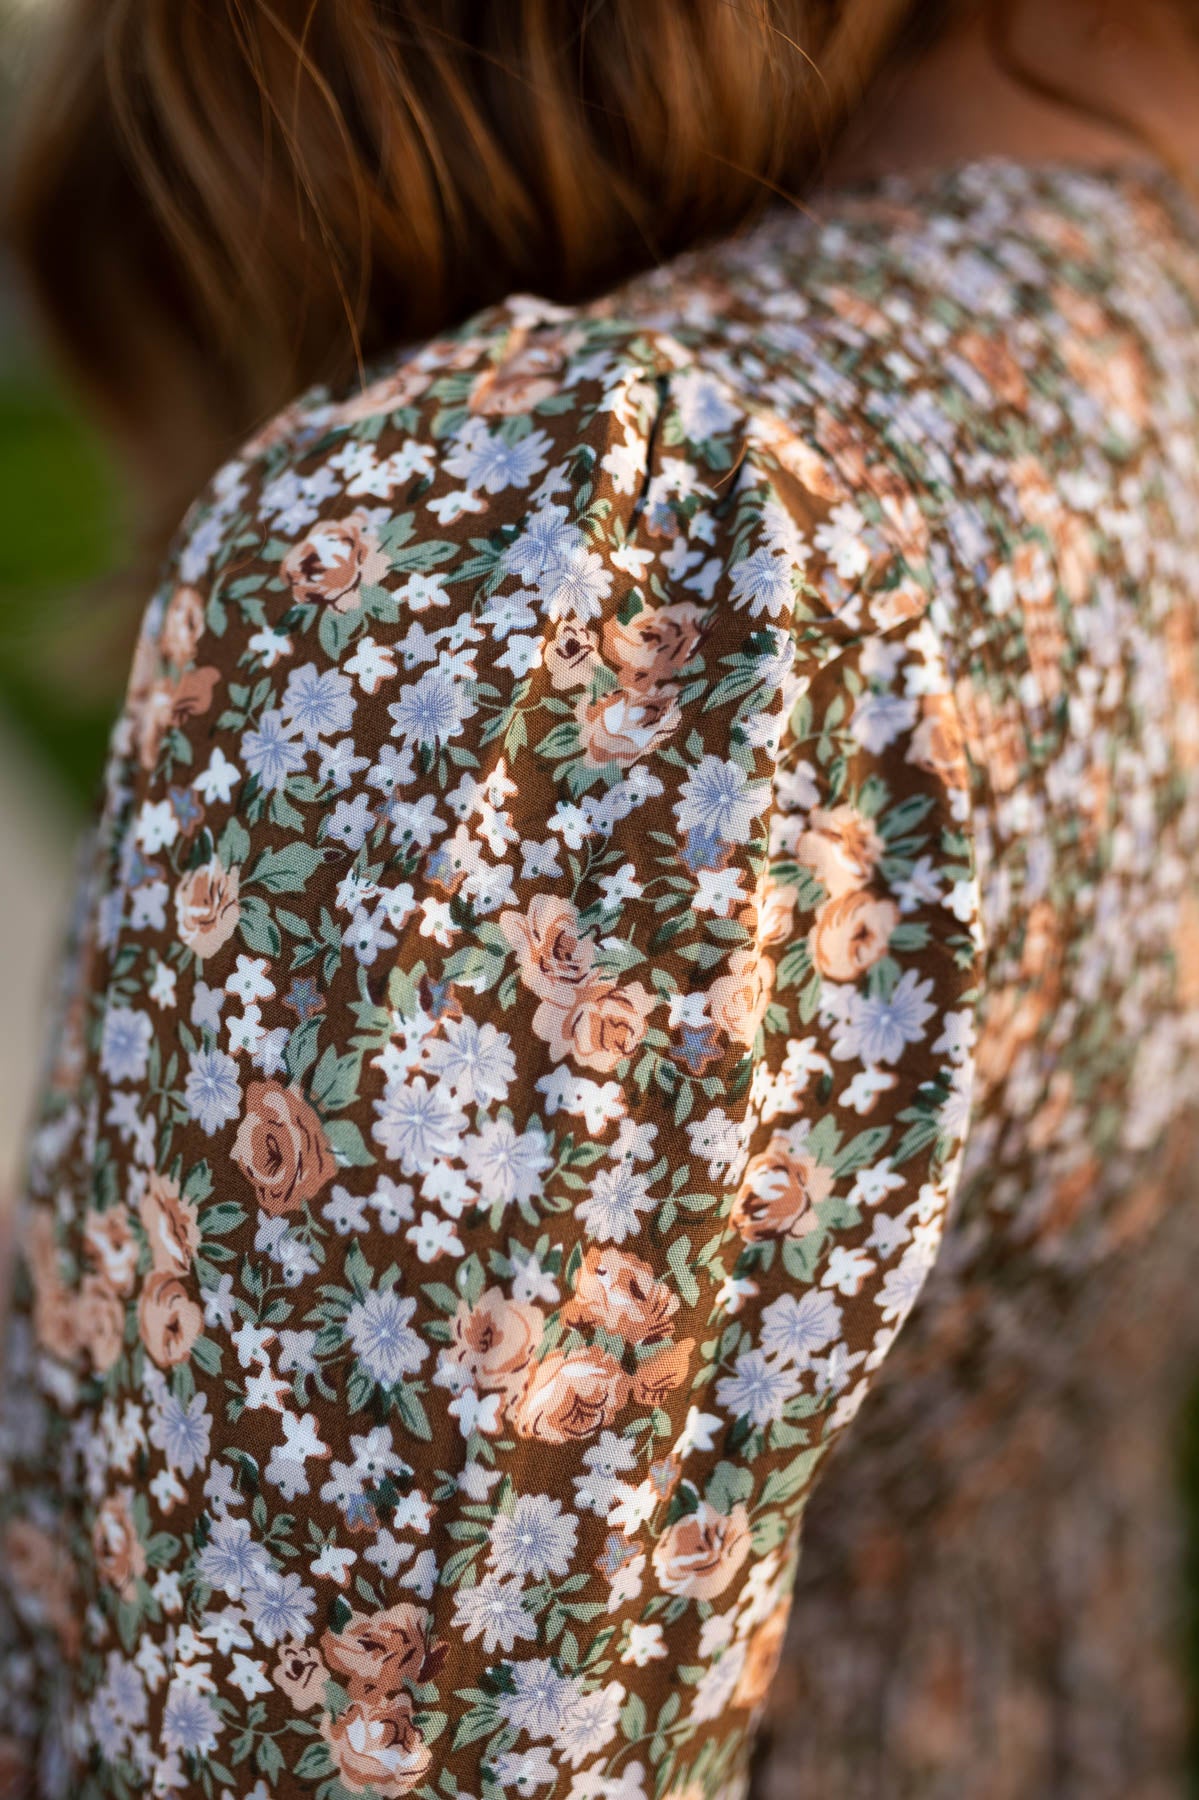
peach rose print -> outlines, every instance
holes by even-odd
[[[999,402],[1020,410],[1027,404],[1028,388],[1024,372],[1001,337],[971,329],[964,332],[957,341],[956,349],[982,378]]]
[[[141,766],[148,771],[153,769],[167,731],[207,712],[221,673],[214,667],[190,670],[173,680],[165,679],[154,682],[141,705],[138,721],[138,749]]]
[[[758,1707],[767,1696],[781,1658],[790,1609],[789,1601],[780,1603],[754,1631],[749,1639],[748,1650],[733,1698],[734,1705],[750,1708]]]
[[[335,1718],[327,1714],[321,1720],[321,1727],[342,1784],[353,1793],[368,1793],[382,1800],[393,1800],[408,1793],[425,1779],[433,1756],[413,1721],[411,1700],[399,1694],[376,1705],[354,1701]]]
[[[655,1277],[651,1266],[637,1256],[611,1248],[592,1246],[587,1251],[576,1275],[574,1294],[562,1313],[563,1323],[573,1326],[598,1326],[632,1343],[646,1342],[669,1334],[670,1321],[680,1304],[678,1295]]]
[[[296,1643],[284,1643],[280,1648],[278,1660],[272,1672],[272,1677],[277,1687],[288,1696],[295,1708],[300,1711],[307,1711],[321,1702],[328,1679],[328,1671],[318,1651],[311,1647]]]
[[[810,812],[808,827],[799,837],[796,848],[797,860],[811,869],[826,891],[827,896],[834,899],[867,885],[883,852],[883,842],[872,820],[847,803],[831,809],[816,807]]]
[[[42,1348],[64,1360],[70,1360],[79,1347],[76,1310],[73,1296],[67,1288],[61,1274],[53,1219],[48,1209],[39,1208],[31,1214],[26,1233],[26,1253],[34,1290],[33,1319],[35,1337]]]
[[[240,917],[239,890],[239,870],[235,867],[226,871],[219,858],[213,857],[210,861],[188,872],[178,884],[175,894],[176,919],[180,940],[202,961],[213,955],[225,945],[236,930]]]
[[[513,1421],[518,1435],[556,1444],[589,1437],[612,1422],[630,1398],[631,1380],[612,1356],[602,1349],[591,1348],[572,1352],[552,1351],[532,1372],[514,1410]]]
[[[520,1390],[544,1331],[544,1315],[534,1306],[508,1299],[500,1288],[487,1289],[472,1308],[462,1303],[453,1321],[452,1355],[480,1388],[511,1393]]]
[[[951,696],[943,694],[921,696],[921,717],[912,735],[904,760],[937,776],[953,788],[964,788],[969,780],[965,760],[965,742],[959,713]]]
[[[145,1551],[138,1537],[132,1514],[133,1489],[124,1488],[106,1499],[97,1511],[92,1534],[98,1576],[103,1583],[113,1588],[124,1601],[132,1601],[136,1596],[138,1580],[145,1574],[147,1565]]]
[[[691,1372],[691,1360],[695,1345],[694,1338],[684,1338],[675,1343],[667,1344],[639,1364],[632,1381],[632,1399],[642,1406],[658,1406],[669,1392],[683,1385]]]
[[[659,1583],[666,1592],[698,1601],[715,1600],[728,1589],[750,1554],[752,1541],[747,1510],[743,1502],[736,1503],[729,1514],[722,1513],[702,1499],[697,1507],[664,1530],[653,1550],[653,1567]]]
[[[597,634],[571,617],[558,622],[554,635],[546,647],[544,661],[553,688],[561,693],[588,683],[599,664]]]
[[[533,1018],[533,1031],[548,1044],[551,1056],[556,1061],[568,1056],[579,1065],[605,1074],[613,1072],[643,1041],[656,997],[638,981],[622,986],[598,976],[583,987],[571,1004],[563,1008],[547,1000],[538,1009]]]
[[[76,1302],[75,1341],[88,1355],[96,1374],[105,1375],[117,1362],[123,1347],[125,1316],[124,1303],[103,1272],[87,1275],[82,1282]]]
[[[232,1157],[254,1190],[261,1208],[275,1216],[295,1211],[314,1198],[334,1176],[335,1167],[323,1126],[313,1108],[294,1090],[275,1081],[250,1083],[244,1111],[232,1149]]]
[[[153,1173],[149,1177],[146,1189],[139,1204],[139,1214],[150,1249],[153,1270],[178,1274],[188,1270],[200,1243],[200,1230],[194,1207],[181,1197],[178,1182],[171,1177]]]
[[[619,687],[590,702],[581,696],[576,713],[586,764],[597,768],[612,763],[628,768],[652,752],[677,729],[681,716],[675,692],[667,687]]]
[[[81,1637],[81,1608],[79,1604],[78,1569],[68,1540],[25,1518],[15,1518],[6,1526],[3,1537],[3,1564],[14,1593],[20,1595],[20,1610],[27,1619],[34,1619],[53,1632],[66,1659],[76,1658]],[[24,1787],[12,1791],[23,1795]],[[0,1786],[0,1794],[9,1792]]]
[[[169,1272],[153,1271],[146,1277],[139,1304],[138,1322],[141,1339],[151,1357],[160,1367],[169,1368],[187,1360],[203,1329],[203,1311],[177,1276]]]
[[[785,1134],[777,1133],[764,1150],[749,1159],[730,1217],[735,1228],[747,1242],[762,1242],[778,1236],[804,1237],[819,1224],[814,1208],[831,1195],[834,1175],[804,1150],[792,1148]]]
[[[717,978],[707,990],[707,1011],[712,1023],[733,1041],[749,1047],[753,1044],[770,1002],[775,966],[754,948],[733,951],[728,958],[726,974]]]
[[[694,658],[708,627],[708,617],[698,605],[685,603],[644,609],[624,623],[617,616],[606,620],[603,629],[604,654],[617,668],[622,688],[649,689],[667,681]]]
[[[345,614],[361,605],[361,587],[380,583],[391,567],[364,513],[359,509],[342,518],[321,520],[311,527],[306,537],[291,549],[282,561],[281,570],[298,602],[321,604]]]
[[[404,1601],[371,1614],[355,1613],[339,1631],[326,1630],[320,1642],[327,1668],[344,1678],[352,1697],[368,1701],[398,1691],[403,1684],[419,1682],[427,1655],[428,1613],[413,1604]]]
[[[899,921],[899,908],[893,901],[881,899],[867,892],[857,892],[827,901],[818,912],[808,940],[814,965],[824,977],[837,982],[857,981],[886,954],[889,938]]]
[[[572,1003],[575,990],[583,985],[593,968],[595,952],[593,939],[580,934],[576,909],[570,901],[552,894],[540,893],[534,896],[525,914],[511,909],[500,914],[498,924],[510,946],[516,951],[520,979],[533,993],[562,1007]]]
[[[794,918],[797,902],[797,893],[794,887],[775,881],[764,880],[755,892],[752,907],[746,909],[742,916],[742,920],[758,945],[765,947],[789,941],[794,934]]]
[[[564,362],[564,347],[560,337],[542,336],[537,342],[514,342],[502,361],[481,373],[472,386],[467,404],[470,412],[486,416],[508,416],[526,412],[558,391],[560,384],[558,374]]]
[[[432,375],[426,370],[414,364],[405,364],[388,376],[368,385],[350,398],[338,404],[335,416],[341,423],[350,424],[375,418],[407,406],[421,396],[431,383]]]
[[[139,1246],[130,1223],[128,1214],[123,1208],[114,1206],[103,1212],[90,1210],[85,1224],[84,1241],[89,1258],[97,1265],[112,1289],[119,1294],[128,1294],[132,1289],[139,1253]]]
[[[170,662],[181,668],[193,659],[204,627],[204,600],[195,587],[182,585],[175,589],[164,616],[161,638],[161,652]]]

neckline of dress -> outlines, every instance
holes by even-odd
[[[1133,154],[1093,160],[1062,158],[1025,158],[1009,153],[991,153],[942,164],[923,164],[886,171],[837,186],[817,189],[804,198],[804,208],[818,221],[834,222],[838,209],[873,200],[928,201],[966,188],[977,198],[990,177],[1050,190],[1071,187],[1078,191],[1085,187],[1140,188],[1168,206],[1183,238],[1199,249],[1199,169],[1195,170],[1194,190],[1170,165],[1155,157]]]

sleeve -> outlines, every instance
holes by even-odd
[[[881,565],[870,533],[782,476],[770,439],[711,376],[619,341],[610,323],[573,349],[553,320],[433,347],[346,403],[321,402],[223,472],[193,518],[151,620],[150,669],[130,692],[121,846],[104,906],[111,934],[93,996],[89,1179],[46,1280],[77,1285],[68,1387],[79,1473],[75,1543],[85,1593],[74,1672],[77,1745],[103,1794],[586,1799],[736,1792],[787,1619],[803,1508],[822,1457],[855,1412],[937,1253],[968,1104],[975,916],[962,761],[927,620],[892,597],[884,628],[860,627],[829,570]]]

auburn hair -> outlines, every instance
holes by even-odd
[[[8,205],[9,233],[60,353],[171,519],[228,448],[313,381],[345,382],[378,352],[435,334],[515,290],[574,302],[747,219],[776,193],[800,194],[913,7],[912,0],[74,0],[28,108]]]

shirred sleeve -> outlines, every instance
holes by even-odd
[[[346,403],[312,402],[222,473],[195,513],[149,619],[121,738],[124,776],[91,1022],[89,1183],[74,1226],[45,1209],[40,1280],[87,1291],[72,1343],[74,1440],[83,1471],[76,1547],[88,1603],[76,1671],[79,1740],[106,1793],[537,1796],[634,1800],[737,1783],[782,1639],[805,1501],[827,1446],[850,1421],[937,1253],[969,1101],[976,914],[962,758],[935,638],[908,594],[879,629],[861,625],[835,568],[857,569],[851,523],[779,470],[770,433],[676,352],[603,335],[581,356],[551,318],[437,346]]]

